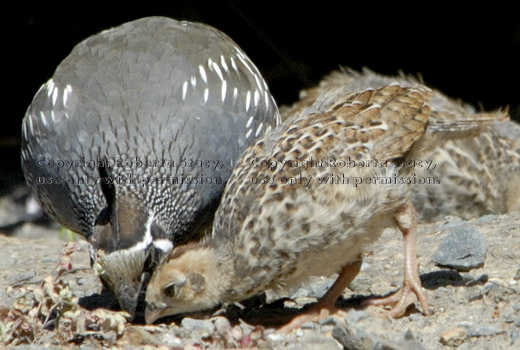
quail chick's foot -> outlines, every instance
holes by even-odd
[[[413,295],[414,293],[420,303],[424,315],[429,315],[427,298],[423,290],[419,276],[417,267],[416,248],[417,216],[416,210],[411,202],[406,203],[408,204],[403,205],[396,214],[396,222],[403,235],[404,247],[405,251],[404,258],[404,278],[402,288],[395,293],[387,297],[370,299],[362,304],[367,305],[393,305],[392,311],[378,316],[397,318],[402,316],[406,311],[407,307],[414,301]]]
[[[288,333],[295,329],[299,328],[303,324],[310,321],[314,321],[315,322],[326,319],[330,314],[337,314],[341,315],[346,313],[344,311],[335,307],[335,303],[339,297],[352,281],[358,274],[360,270],[362,261],[360,256],[359,259],[354,262],[343,267],[334,283],[322,298],[316,303],[299,315],[293,318],[290,322],[279,329],[278,331],[284,333]]]

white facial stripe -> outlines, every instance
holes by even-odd
[[[173,243],[170,240],[166,239],[157,239],[153,241],[153,243],[154,247],[161,250],[166,253],[170,252],[171,251],[173,247]]]

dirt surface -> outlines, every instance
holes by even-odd
[[[89,265],[88,248],[86,242],[78,242],[63,255],[64,242],[59,240],[56,228],[45,231],[27,223],[15,237],[0,236],[0,344],[15,349],[63,348],[94,349],[105,347],[126,349],[141,348],[186,349],[217,348],[314,349],[520,349],[520,214],[506,216],[486,216],[466,222],[453,217],[433,224],[420,225],[417,244],[421,278],[429,299],[431,316],[422,316],[418,304],[400,319],[383,319],[373,316],[383,308],[373,307],[367,310],[348,308],[370,295],[382,296],[401,286],[403,267],[403,249],[400,234],[388,229],[366,254],[361,272],[338,303],[348,312],[342,316],[333,316],[319,323],[308,323],[289,334],[280,334],[270,327],[277,318],[291,314],[291,309],[316,300],[313,296],[323,293],[332,281],[323,279],[297,291],[291,298],[264,306],[257,300],[221,311],[222,316],[207,314],[175,319],[149,326],[128,323],[120,314],[98,308],[111,306],[111,298],[100,294],[101,286]],[[474,226],[485,239],[487,250],[483,266],[464,272],[437,266],[431,260],[453,227],[465,225]],[[42,238],[19,238],[37,236]],[[46,307],[52,310],[46,314]]]

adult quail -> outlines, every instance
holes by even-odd
[[[512,121],[494,123],[482,127],[476,136],[445,140],[430,150],[420,155],[421,160],[431,161],[431,166],[423,173],[438,180],[441,185],[417,184],[411,187],[412,199],[421,222],[431,222],[440,220],[448,215],[457,216],[464,219],[469,219],[487,214],[503,214],[520,210],[520,126]],[[402,74],[398,76],[383,76],[368,69],[358,72],[344,67],[341,72],[334,72],[317,87],[301,92],[301,101],[289,108],[281,108],[282,120],[290,117],[295,111],[312,104],[321,89],[330,89],[334,85],[353,92],[369,88],[378,88],[397,83],[407,87],[420,83],[417,79]],[[469,118],[477,113],[471,105],[448,98],[438,90],[432,89],[431,108],[438,113],[444,113],[460,119]],[[498,110],[497,117],[504,113]]]
[[[405,248],[405,264],[404,283],[399,292],[388,298],[376,300],[373,304],[394,304],[389,316],[396,317],[404,313],[414,293],[418,298],[424,313],[428,313],[428,304],[419,279],[415,255],[416,213],[410,198],[410,183],[432,180],[416,175],[413,167],[402,166],[414,162],[416,154],[443,139],[443,134],[460,135],[465,134],[498,116],[480,115],[458,121],[445,114],[432,112],[430,105],[431,90],[419,84],[404,87],[397,84],[354,92],[335,84],[325,84],[305,107],[296,108],[290,117],[247,149],[233,171],[216,214],[212,234],[200,242],[174,249],[164,263],[153,274],[146,292],[147,307],[144,318],[149,323],[162,316],[206,309],[221,303],[240,301],[263,291],[292,289],[314,276],[328,276],[338,271],[339,276],[335,283],[317,304],[282,328],[285,332],[310,319],[319,318],[335,309],[334,302],[360,270],[362,249],[378,238],[385,228],[395,226],[403,233]]]
[[[51,79],[37,92],[23,119],[22,167],[28,184],[37,196],[45,212],[66,228],[84,235],[91,245],[91,261],[100,274],[102,280],[114,293],[123,309],[134,315],[138,297],[156,263],[174,246],[187,242],[199,234],[204,224],[211,221],[226,182],[239,156],[250,143],[280,121],[278,110],[265,82],[256,67],[238,46],[225,34],[207,25],[157,17],[150,17],[132,21],[92,36],[78,44],[59,65]]]

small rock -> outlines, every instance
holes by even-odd
[[[225,317],[220,316],[212,319],[213,321],[216,332],[222,336],[226,336],[230,333],[232,328],[230,323],[228,319]]]
[[[184,317],[181,323],[181,326],[190,332],[196,330],[202,330],[208,333],[210,333],[214,332],[215,328],[213,324],[210,320],[202,320],[190,318],[186,317],[185,319]]]
[[[260,349],[271,350],[274,348],[265,340],[261,339],[261,341],[260,339],[256,345],[257,348]]]
[[[483,266],[485,259],[487,247],[485,238],[474,226],[466,224],[467,225],[458,226],[451,228],[445,240],[441,243],[434,256],[433,260],[435,264],[442,266],[450,267],[462,271],[468,271],[474,268]]]
[[[79,347],[80,350],[98,350],[99,348],[98,346],[94,346],[89,344],[81,344]]]
[[[27,283],[33,280],[36,276],[35,270],[31,268],[31,270],[20,273],[13,275],[8,278],[8,284],[11,285],[17,285]]]
[[[166,334],[162,335],[161,342],[161,343],[169,348],[182,348],[183,344],[182,340],[178,337],[172,334]]]
[[[285,336],[279,333],[270,333],[272,334],[268,334],[266,338],[272,347],[275,347],[283,345],[285,341]]]
[[[456,228],[462,226],[466,224],[466,221],[464,221],[458,218],[454,217],[449,217],[449,220],[452,220],[450,221],[448,221],[442,224],[442,226],[437,229],[442,231],[446,230]]]
[[[340,344],[334,340],[330,338],[326,337],[312,336],[304,336],[296,343],[289,344],[287,348],[289,350],[313,350],[317,349],[324,350],[340,350],[341,348]]]
[[[117,339],[117,333],[113,331],[109,331],[107,332],[99,332],[98,334],[102,337],[104,341],[111,345],[115,344],[115,343]]]
[[[506,331],[493,326],[481,326],[477,328],[471,328],[467,329],[467,335],[470,337],[491,336],[494,336],[505,332]]]
[[[451,328],[443,331],[440,335],[440,342],[444,345],[455,347],[459,346],[460,345],[467,339],[467,335],[465,330],[464,329],[459,327],[454,327],[456,328]]]
[[[366,349],[364,348],[362,340],[358,338],[354,332],[352,331],[348,325],[338,325],[333,329],[332,333],[332,337],[338,341],[345,349],[356,350]]]
[[[412,342],[395,342],[388,340],[381,340],[374,346],[374,350],[424,350],[424,347],[419,343],[411,341]]]
[[[309,321],[304,323],[300,326],[300,328],[305,329],[314,329],[316,327],[316,323],[314,322]]]
[[[415,340],[416,338],[416,331],[414,329],[410,328],[408,328],[405,334],[405,340],[411,341],[409,340]]]
[[[477,224],[485,224],[492,221],[497,219],[497,216],[492,214],[488,214],[480,217],[474,221]]]
[[[231,333],[232,337],[236,340],[240,340],[243,338],[244,334],[244,330],[239,326],[236,326],[231,329]]]
[[[355,324],[361,320],[366,319],[364,318],[370,317],[370,313],[366,311],[360,311],[353,309],[352,309],[348,311],[346,316],[345,317],[345,321],[349,324]]]
[[[59,262],[59,256],[44,256],[41,261],[41,262],[45,264],[45,263],[56,264]]]
[[[152,334],[143,328],[135,326],[126,327],[122,337],[121,336],[120,342],[124,344],[129,344],[137,346],[138,345],[144,345],[148,344],[156,346],[160,346],[162,342],[158,340],[158,334]]]
[[[517,330],[513,330],[511,333],[511,340],[510,344],[513,345],[517,340],[520,336],[519,332]]]
[[[188,344],[184,346],[184,350],[201,350],[202,348],[203,347],[199,344],[196,343],[192,344]]]

